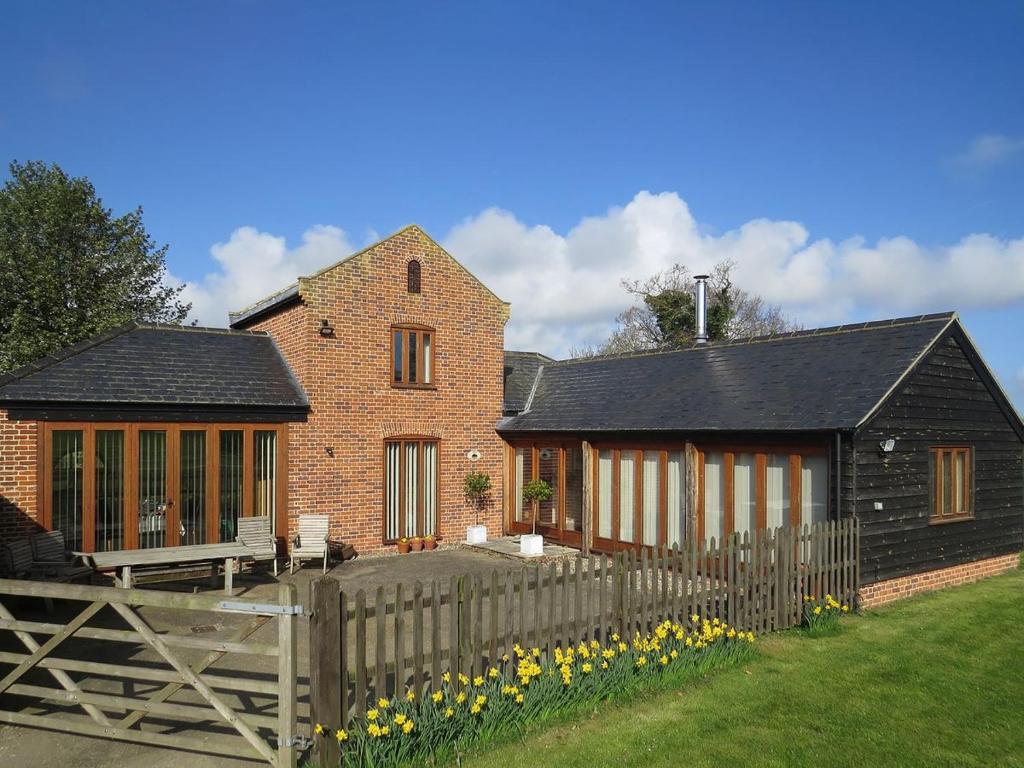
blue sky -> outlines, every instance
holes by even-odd
[[[1018,404],[1024,403],[1024,359],[1017,340],[1024,325],[1024,6],[1018,3],[363,3],[23,3],[6,4],[4,45],[0,48],[0,160],[44,159],[91,178],[107,203],[118,211],[143,204],[147,226],[158,241],[169,244],[169,270],[189,288],[203,323],[223,324],[223,313],[410,222],[420,223],[514,306],[507,343],[554,353],[601,337],[627,300],[617,282],[681,261],[696,269],[730,257],[740,285],[762,292],[808,326],[955,308]]]

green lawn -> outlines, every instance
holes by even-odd
[[[531,732],[523,743],[516,741],[483,750],[462,764],[482,768],[504,765],[545,766],[792,766],[815,765],[866,766],[1024,766],[1024,571],[910,600],[863,616],[847,618],[840,634],[812,639],[795,631],[763,639],[759,658],[743,667],[712,674],[706,681],[675,692],[657,694],[624,706],[601,706],[588,717]]]

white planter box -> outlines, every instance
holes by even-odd
[[[487,542],[487,531],[486,526],[480,525],[474,525],[467,528],[466,540],[468,544],[483,544]]]
[[[543,554],[543,536],[536,534],[525,534],[520,537],[520,544],[521,554],[527,556],[539,556]]]

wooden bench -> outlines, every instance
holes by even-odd
[[[155,574],[165,575],[183,571],[187,567],[198,567],[205,563],[211,568],[211,580],[215,579],[221,562],[223,565],[225,595],[231,595],[233,587],[233,574],[236,560],[252,557],[249,548],[237,542],[219,544],[206,544],[94,553],[91,558],[96,569],[118,569],[121,575],[115,578],[116,583],[125,588],[131,588],[137,569],[147,576]]]

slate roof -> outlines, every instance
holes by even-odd
[[[503,420],[498,427],[502,433],[557,431],[797,431],[851,429],[857,426],[886,396],[956,318],[955,312],[774,335],[676,350],[545,363],[539,368],[533,396],[522,413]]]
[[[504,351],[504,386],[503,413],[518,413],[524,409],[533,387],[537,371],[543,364],[556,362],[552,359],[540,353],[515,351]]]
[[[96,403],[152,406],[189,405],[308,409],[307,397],[269,335],[245,331],[133,323],[67,348],[0,377],[0,404],[56,403],[69,404]]]

